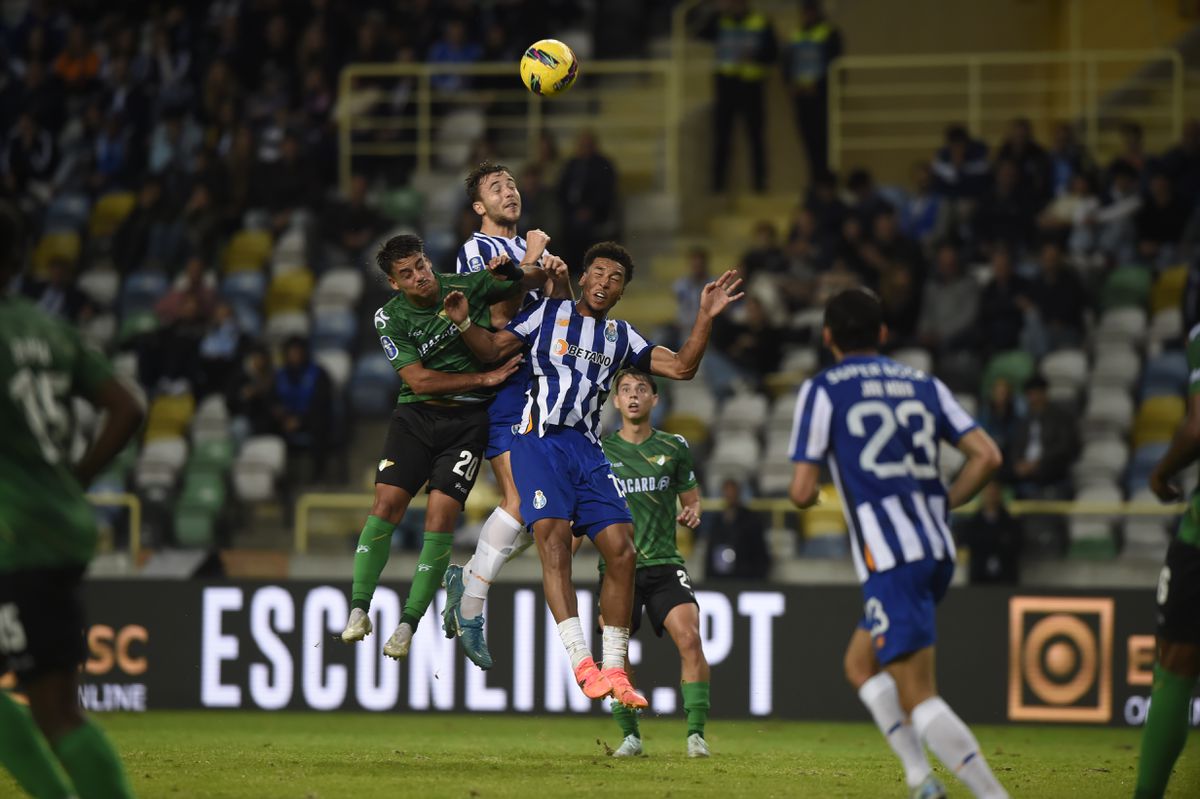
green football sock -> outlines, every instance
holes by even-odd
[[[380,576],[389,556],[394,525],[371,514],[367,519],[361,532],[354,562],[351,607],[369,611],[371,600]]]
[[[1188,718],[1195,679],[1177,675],[1156,665],[1150,706],[1142,736],[1135,795],[1135,799],[1158,799],[1163,796],[1174,765],[1184,746],[1188,732]]]
[[[99,726],[86,719],[83,724],[60,738],[55,745],[56,754],[70,776],[78,792],[80,799],[132,799],[133,793],[117,753]]]
[[[17,703],[4,691],[0,691],[0,764],[10,772],[24,791],[36,798],[58,799],[73,796],[74,792],[66,775],[60,767],[44,737],[37,728],[28,710]]]
[[[614,703],[612,707],[612,713],[622,732],[623,736],[628,736],[632,735],[640,738],[640,734],[637,714],[635,710],[626,706]]]
[[[686,735],[699,734],[703,737],[705,724],[710,706],[710,682],[682,682],[681,686],[688,725]]]
[[[423,543],[416,572],[413,579],[412,586],[401,615],[400,623],[408,623],[414,630],[426,611],[441,583],[449,562],[453,539],[453,533],[441,533],[425,531],[423,539]]]

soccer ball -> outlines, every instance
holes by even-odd
[[[544,96],[552,96],[565,91],[571,87],[578,75],[578,62],[574,53],[569,46],[560,41],[552,39],[543,39],[531,45],[525,52],[520,63],[520,71],[521,77],[526,86],[532,93]]]

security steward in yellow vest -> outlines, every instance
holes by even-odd
[[[764,192],[766,184],[765,118],[765,80],[777,57],[778,48],[772,23],[765,15],[750,8],[747,0],[722,0],[720,11],[711,18],[701,31],[701,36],[714,42],[716,67],[715,84],[713,186],[715,191],[724,193],[734,121],[738,116],[744,120],[750,144],[753,185],[756,192]]]
[[[842,54],[841,34],[824,16],[819,0],[803,0],[800,27],[793,33],[784,58],[785,77],[792,93],[797,125],[803,139],[811,174],[815,176],[828,170],[828,75],[831,62]]]

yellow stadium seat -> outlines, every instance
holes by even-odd
[[[1179,307],[1187,279],[1187,266],[1178,266],[1164,270],[1153,284],[1150,297],[1150,309],[1152,315],[1164,309]]]
[[[314,280],[312,272],[306,269],[297,269],[280,273],[273,278],[269,286],[265,302],[266,314],[268,318],[278,313],[307,310],[308,304],[314,289]]]
[[[234,235],[224,255],[223,264],[226,272],[249,271],[257,271],[263,268],[271,254],[273,245],[271,236],[267,231],[253,230],[242,230]]]
[[[77,263],[81,249],[81,241],[79,235],[73,231],[61,231],[44,234],[38,242],[33,255],[33,264],[36,275],[43,276],[51,260],[61,258],[73,265]]]
[[[150,441],[160,438],[170,438],[185,435],[195,411],[195,399],[190,393],[172,396],[158,396],[150,406],[146,424],[145,441]]]
[[[847,529],[838,494],[835,486],[831,484],[825,484],[820,487],[820,503],[806,510],[803,514],[805,536],[809,539],[822,536],[839,536],[846,533]]]
[[[1145,444],[1170,441],[1176,428],[1185,415],[1185,403],[1182,397],[1172,396],[1157,396],[1145,400],[1138,408],[1134,423],[1132,444],[1135,450]]]
[[[136,195],[131,192],[117,192],[103,195],[92,208],[88,228],[90,237],[107,237],[113,235],[124,220],[133,209],[136,203]]]
[[[684,436],[693,447],[699,446],[708,440],[710,433],[708,425],[701,419],[690,414],[682,413],[674,413],[668,415],[664,421],[662,429],[672,433]]]

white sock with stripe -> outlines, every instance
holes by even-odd
[[[891,748],[904,765],[907,787],[912,788],[921,784],[931,772],[931,767],[926,757],[924,748],[911,723],[907,720],[901,707],[895,681],[888,672],[880,672],[862,684],[858,693],[860,699],[870,712],[877,726]]]
[[[975,738],[968,727],[940,697],[934,696],[915,707],[911,714],[913,726],[920,737],[949,770],[961,780],[975,796],[984,799],[1007,799],[1008,795],[990,770]]]
[[[498,506],[483,524],[474,554],[464,567],[463,574],[465,588],[461,606],[462,616],[467,619],[474,618],[482,614],[488,590],[506,562],[517,548],[515,543],[520,538],[524,525]]]

